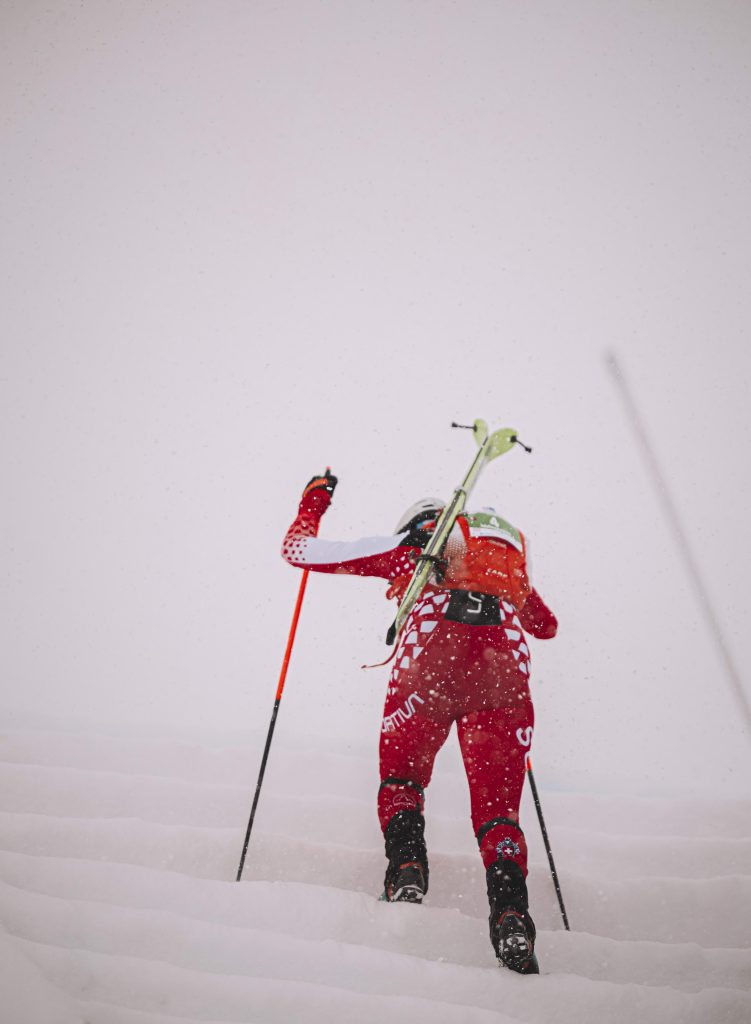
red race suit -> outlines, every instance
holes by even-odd
[[[519,609],[510,600],[452,586],[450,570],[445,583],[431,582],[423,590],[399,635],[384,707],[380,745],[380,786],[378,796],[378,815],[383,831],[393,815],[402,810],[424,811],[424,791],[430,781],[435,758],[455,721],[469,787],[472,823],[486,868],[501,856],[517,862],[526,876],[527,848],[518,820],[526,758],[532,742],[534,714],[529,688],[530,654],[525,633],[542,640],[555,637],[558,621],[532,586]],[[291,565],[311,571],[379,577],[393,584],[389,593],[399,597],[427,538],[424,531],[365,538],[351,542],[330,541],[316,537],[320,519],[332,500],[326,490],[314,489],[302,498],[297,516],[285,535],[281,554]],[[462,542],[458,530],[453,531],[445,552],[450,563],[452,546]]]

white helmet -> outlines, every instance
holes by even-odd
[[[429,520],[435,517],[444,508],[446,503],[440,499],[428,497],[421,499],[408,508],[403,514],[396,525],[394,532],[396,534],[400,534],[406,531],[411,527],[417,526],[421,520]]]

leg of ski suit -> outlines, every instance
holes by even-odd
[[[525,661],[514,656],[503,626],[475,626],[442,618],[441,605],[449,595],[433,594],[420,599],[403,631],[387,693],[380,745],[381,784],[378,796],[378,814],[384,831],[392,816],[402,810],[423,810],[425,789],[430,781],[435,758],[455,721],[470,791],[472,822],[486,868],[499,857],[515,861],[526,875],[527,852],[523,834],[517,823],[520,799],[525,775],[525,756],[530,746],[534,721]]]

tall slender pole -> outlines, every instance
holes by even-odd
[[[235,880],[240,882],[245,861],[269,753],[290,659],[309,573],[307,569],[303,573],[297,597],[287,644],[282,665],[271,718],[262,759],[256,788],[244,841],[242,852]]]
[[[568,919],[563,900],[562,893],[555,865],[537,788],[531,764],[531,758],[527,755],[526,762],[526,769],[532,791],[536,809],[553,881],[565,929],[570,930]]]
[[[678,511],[652,447],[634,399],[616,355],[612,352],[607,354],[606,361],[620,394],[634,431],[640,445],[644,459],[666,516],[669,522],[709,630],[714,640],[739,709],[745,721],[746,728],[751,734],[751,706],[719,621],[682,524]]]

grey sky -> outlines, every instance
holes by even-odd
[[[180,722],[219,729],[266,725],[298,581],[277,552],[303,483],[329,463],[342,481],[322,532],[331,537],[386,532],[415,497],[451,490],[471,458],[471,443],[448,423],[478,417],[517,427],[535,454],[512,453],[490,468],[477,490],[477,503],[494,503],[529,535],[537,582],[562,621],[559,640],[533,649],[539,762],[552,781],[623,775],[640,787],[726,784],[747,789],[750,763],[728,688],[602,361],[605,348],[620,353],[683,514],[745,683],[751,650],[747,626],[749,463],[748,387],[751,10],[746,3],[575,3],[7,3],[1,4],[2,258],[2,705],[11,711],[51,712],[102,721]],[[311,583],[284,711],[284,727],[370,741],[377,729],[385,676],[358,666],[386,655],[381,640],[393,612],[376,582],[317,578]]]

